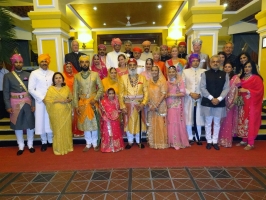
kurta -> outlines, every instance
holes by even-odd
[[[145,70],[145,61],[144,61],[140,59],[138,59],[137,62],[138,66],[137,69],[137,73],[140,74]]]
[[[194,126],[194,105],[196,101],[197,103],[196,116],[196,120],[197,126],[203,126],[204,124],[204,118],[200,115],[201,113],[201,98],[195,100],[188,94],[193,93],[201,94],[200,87],[200,82],[202,73],[203,73],[207,70],[203,69],[200,69],[199,67],[197,68],[192,68],[183,70],[182,76],[183,80],[185,83],[185,89],[186,93],[185,98],[185,111],[186,125]]]
[[[144,61],[145,61],[149,58],[151,58],[152,60],[153,56],[151,52],[145,53],[147,52],[143,52],[141,55],[140,59]]]
[[[156,110],[150,110],[149,109],[147,118],[148,122],[148,129],[147,133],[149,146],[152,148],[159,149],[163,149],[168,147],[167,127],[166,120],[167,108],[165,99],[164,98]],[[151,109],[152,106],[156,106],[163,95],[166,95],[167,91],[167,85],[166,81],[163,76],[163,78],[159,79],[156,83],[152,80],[149,81],[149,88],[148,86],[149,94],[149,101],[148,105]]]
[[[63,155],[68,153],[69,152],[73,151],[72,130],[71,123],[72,125],[72,115],[71,117],[72,110],[71,103],[56,103],[53,101],[60,100],[72,99],[72,95],[69,88],[65,86],[59,89],[54,86],[50,86],[47,92],[46,96],[44,100],[46,105],[47,111],[49,115],[50,122],[53,133],[53,151],[55,155]]]
[[[202,53],[199,54],[200,58],[199,68],[205,69],[209,69],[209,60],[210,62],[209,57],[209,55]],[[187,60],[188,61],[191,54],[188,54],[186,58]],[[188,68],[190,68],[189,64],[187,67]]]
[[[52,84],[52,79],[54,72],[48,69],[46,70],[42,70],[44,69],[40,68],[36,70],[35,70],[30,74],[29,83],[28,89],[30,94],[32,95],[35,100],[35,104],[36,108],[35,113],[35,133],[36,135],[40,135],[46,133],[51,133],[52,131],[50,127],[50,124],[48,114],[46,110],[45,103],[44,105],[43,100],[46,94],[48,89]]]
[[[111,67],[118,68],[118,57],[120,54],[124,54],[126,56],[123,52],[119,52],[114,51],[110,52],[109,52],[106,57],[106,65],[107,69],[110,69]]]
[[[18,130],[33,129],[35,126],[34,112],[31,111],[31,106],[35,107],[35,102],[28,92],[24,90],[24,89],[12,72],[5,74],[4,78],[3,87],[4,100],[6,108],[7,109],[12,108],[12,109],[14,113],[10,114],[10,127],[15,130]],[[27,89],[28,87],[28,82],[30,74],[29,72],[23,71],[18,72],[16,70],[14,71],[20,79],[24,84]],[[17,96],[23,95],[23,98],[17,98]],[[16,98],[12,98],[12,96],[15,96]]]
[[[73,96],[74,107],[76,108],[80,108],[81,110],[81,115],[79,115],[78,125],[78,129],[84,131],[93,131],[98,130],[96,117],[95,113],[89,103],[91,99],[95,99],[97,102],[103,94],[103,86],[99,76],[97,72],[88,71],[89,75],[85,80],[82,76],[83,71],[77,74],[76,74],[74,79]]]
[[[144,76],[138,75],[138,83],[134,87],[130,84],[129,75],[124,75],[120,78],[119,83],[119,97],[120,109],[128,108],[127,109],[128,114],[124,116],[124,131],[128,131],[132,134],[136,134],[140,133],[140,122],[139,124],[140,118],[138,111],[137,113],[136,105],[138,105],[141,103],[145,105],[148,103],[148,88],[146,79]],[[146,126],[144,112],[142,112],[142,132],[146,130]]]

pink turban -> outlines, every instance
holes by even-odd
[[[200,62],[200,58],[198,54],[191,54],[189,58],[189,64],[191,64],[193,59],[198,59]]]
[[[166,45],[161,45],[160,48],[161,49],[166,48],[164,49],[168,49],[168,46]]]
[[[118,38],[113,38],[111,42],[112,47],[114,47],[114,45],[122,45],[122,41]]]
[[[20,61],[23,62],[23,59],[21,55],[19,54],[14,54],[10,59],[12,64],[12,68],[11,71],[14,71],[15,67],[14,68],[14,64],[16,61]]]
[[[103,48],[101,49],[106,49],[106,46],[103,44],[99,44],[98,47],[98,49]]]
[[[142,45],[143,46],[150,46],[151,44],[151,42],[147,40],[143,42]]]
[[[49,66],[50,62],[50,58],[49,54],[42,54],[38,56],[38,63],[39,63],[44,60],[46,60]]]

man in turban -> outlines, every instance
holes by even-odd
[[[111,42],[112,48],[113,46],[113,51],[108,53],[107,56],[106,62],[106,66],[108,69],[112,67],[117,68],[118,68],[118,56],[121,54],[125,54],[119,50],[121,50],[122,41],[118,38],[113,38]]]
[[[170,59],[171,59],[171,56],[168,55],[168,46],[166,45],[161,45],[160,47],[161,57],[161,61],[165,62]]]
[[[99,44],[98,47],[98,55],[99,55],[102,62],[103,63],[105,64],[105,68],[106,66],[106,46],[103,44]]]
[[[53,141],[53,134],[50,125],[49,117],[47,111],[46,112],[46,107],[43,101],[48,89],[52,84],[52,79],[54,72],[48,69],[50,62],[50,56],[47,54],[41,54],[38,58],[38,62],[40,66],[40,68],[31,72],[29,79],[29,84],[28,88],[29,92],[33,97],[35,100],[35,104],[36,108],[35,113],[35,134],[41,136],[41,143],[42,141],[41,151],[46,151],[48,145],[51,146]]]
[[[73,40],[71,43],[71,46],[72,52],[65,55],[65,63],[70,62],[71,62],[78,72],[80,72],[81,71],[78,60],[81,55],[86,55],[83,53],[79,52],[79,44],[77,40]]]
[[[191,54],[189,61],[191,68],[183,70],[182,77],[185,83],[186,96],[185,97],[185,102],[184,109],[185,107],[186,127],[188,133],[189,141],[191,145],[194,143],[192,131],[192,126],[194,126],[195,133],[197,133],[195,137],[198,141],[197,144],[199,145],[203,144],[198,140],[200,140],[201,134],[201,126],[204,126],[204,119],[201,115],[201,99],[200,82],[202,74],[207,70],[199,68],[200,59],[198,54]],[[194,118],[196,119],[194,122]]]
[[[99,129],[98,102],[103,93],[103,86],[100,78],[97,72],[90,71],[89,68],[90,64],[89,57],[90,56],[84,55],[79,58],[79,63],[82,71],[75,75],[74,80],[73,94],[73,98],[74,106],[77,112],[78,116],[78,129],[84,132],[86,143],[86,145],[82,152],[87,152],[92,145],[95,151],[99,151],[99,142],[100,138],[98,137]]]
[[[151,42],[147,40],[143,42],[142,45],[144,51],[143,52],[141,55],[140,59],[144,61],[145,61],[149,58],[151,58],[152,60],[153,57],[151,52],[150,51]]]
[[[202,42],[203,41],[199,38],[195,38],[192,42],[193,48],[193,54],[198,54],[200,58],[200,61],[199,68],[208,69],[209,69],[209,55],[206,54],[201,52]],[[190,55],[189,53],[186,58],[189,64],[189,59]],[[188,64],[187,68],[191,67]]]
[[[0,59],[0,119],[4,118],[8,118],[9,117],[9,113],[6,111],[4,102],[3,93],[3,83],[4,75],[10,72],[5,68],[4,69],[4,64]]]
[[[181,58],[186,59],[187,54],[186,51],[186,45],[187,47],[186,42],[180,42],[178,45],[178,49],[179,55],[178,53],[178,58]]]
[[[34,130],[35,124],[34,120],[35,102],[28,92],[28,84],[30,73],[22,70],[23,64],[23,58],[18,54],[14,54],[10,59],[14,69],[12,72],[5,74],[4,79],[3,88],[4,100],[7,112],[10,113],[10,125],[11,129],[15,130],[15,134],[16,136],[19,149],[17,153],[18,156],[23,154],[24,150],[24,146],[23,130],[27,130],[27,143],[30,153],[34,153],[35,149],[33,148]]]
[[[132,42],[129,40],[125,41],[124,44],[125,52],[124,53],[126,54],[127,58],[134,58],[133,53],[131,50],[132,46]]]
[[[145,70],[145,61],[141,60],[140,58],[142,51],[143,50],[139,47],[134,47],[133,50],[133,56],[137,62],[137,74],[139,74]]]

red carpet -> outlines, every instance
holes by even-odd
[[[46,152],[41,152],[39,146],[35,146],[36,152],[32,154],[26,148],[22,156],[17,156],[16,153],[18,149],[15,147],[10,147],[0,148],[0,172],[21,172],[44,171],[71,170],[105,169],[118,168],[146,168],[151,167],[155,168],[166,167],[201,167],[205,166],[234,167],[254,167],[252,166],[261,167],[266,166],[266,141],[255,141],[255,150],[246,151],[241,147],[223,148],[219,151],[212,149],[207,151],[205,147],[206,143],[204,142],[202,146],[193,145],[189,148],[179,150],[175,150],[172,148],[161,150],[157,150],[146,147],[145,149],[140,149],[135,145],[129,150],[125,150],[115,153],[107,153],[95,152],[91,148],[87,153],[82,152],[84,145],[75,145],[73,150],[75,151],[63,156],[57,156],[53,154],[51,146]]]

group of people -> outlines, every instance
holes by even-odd
[[[24,150],[23,130],[27,130],[28,147],[30,152],[34,154],[33,139],[34,133],[41,136],[42,145],[40,151],[46,151],[48,146],[53,146],[54,155],[63,155],[73,151],[73,144],[72,137],[84,136],[86,143],[83,151],[87,152],[92,146],[95,151],[110,152],[116,152],[124,149],[130,149],[135,142],[141,148],[145,147],[142,143],[142,133],[147,132],[147,143],[150,148],[161,149],[172,147],[177,150],[183,148],[189,147],[195,143],[202,145],[201,138],[202,126],[205,126],[206,148],[219,150],[220,146],[231,147],[234,135],[244,139],[236,146],[243,146],[246,151],[254,148],[254,142],[260,127],[261,105],[263,97],[263,82],[255,64],[245,52],[239,56],[240,65],[236,64],[237,57],[232,55],[233,43],[227,43],[224,48],[224,60],[218,55],[209,56],[201,52],[202,41],[198,38],[192,41],[194,51],[190,54],[186,55],[186,43],[182,42],[177,46],[172,46],[170,50],[171,58],[168,54],[166,45],[156,47],[150,52],[151,43],[147,41],[143,42],[143,50],[139,47],[134,47],[131,52],[131,41],[125,41],[125,52],[120,52],[122,41],[118,38],[114,38],[111,43],[114,50],[106,55],[106,46],[101,43],[98,47],[98,54],[93,55],[91,63],[89,56],[78,52],[79,46],[78,42],[74,40],[71,44],[73,51],[65,56],[65,63],[62,73],[49,70],[50,56],[44,53],[37,58],[40,68],[30,73],[22,71],[23,59],[19,54],[12,55],[11,60],[14,70],[4,75],[3,92],[6,109],[10,115],[11,128],[15,130],[19,148],[17,155],[23,154]],[[127,136],[127,144],[124,145],[123,136]],[[247,59],[242,59],[244,54]]]

